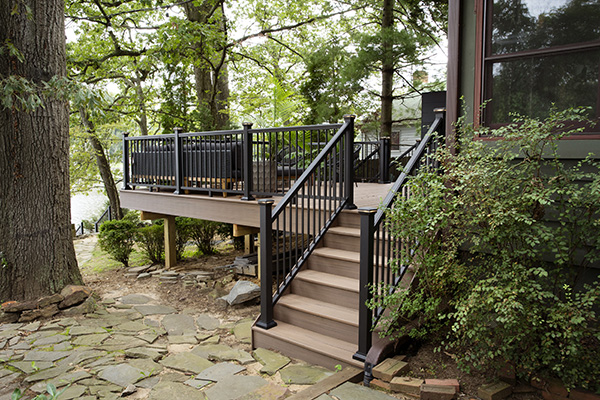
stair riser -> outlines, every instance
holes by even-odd
[[[342,306],[358,309],[358,303],[359,297],[357,292],[350,291],[328,286],[313,283],[296,278],[292,281],[291,288],[292,293],[307,297]]]
[[[359,264],[351,261],[341,260],[333,258],[312,254],[307,261],[307,265],[308,269],[329,273],[334,275],[347,277],[355,279],[359,279]]]
[[[360,238],[355,236],[336,234],[337,233],[328,232],[323,239],[324,247],[328,247],[343,250],[358,252],[360,248]]]
[[[327,318],[277,304],[274,309],[274,318],[281,321],[309,330],[338,339],[353,343],[358,343],[358,327],[341,322],[332,320]]]
[[[358,213],[350,212],[342,212],[339,216],[337,220],[337,225],[340,226],[351,227],[356,228],[360,228],[360,216]]]
[[[289,357],[300,359],[308,363],[322,366],[331,370],[335,370],[337,365],[341,365],[342,367],[351,366],[358,368],[363,368],[363,365],[357,361],[351,360],[343,360],[335,358],[316,352],[312,349],[308,349],[289,342],[283,338],[273,337],[264,333],[261,329],[253,330],[253,348],[263,348],[277,351]]]

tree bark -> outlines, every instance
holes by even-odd
[[[381,27],[382,53],[382,78],[381,101],[381,130],[380,137],[391,137],[392,131],[392,120],[393,90],[394,58],[392,53],[393,47],[391,31],[394,27],[394,21],[393,17],[394,9],[394,0],[383,0],[382,23]]]
[[[199,6],[194,3],[185,3],[183,7],[188,20],[202,24],[213,24],[225,37],[222,43],[209,43],[204,35],[199,42],[192,44],[199,56],[198,60],[205,59],[194,63],[195,88],[199,106],[207,112],[211,121],[202,129],[225,129],[229,127],[229,113],[228,109],[229,87],[226,53],[226,30],[225,18],[222,0],[206,0]],[[209,50],[217,55],[209,56]],[[209,21],[212,19],[217,22]],[[214,17],[218,15],[219,19]]]
[[[119,220],[123,218],[123,213],[120,204],[120,200],[119,193],[114,180],[110,165],[106,156],[104,148],[101,142],[97,137],[94,124],[89,120],[89,116],[84,108],[81,108],[79,113],[83,124],[87,132],[87,137],[94,150],[96,162],[109,202],[111,210],[111,219],[115,220]]]
[[[43,106],[27,113],[14,106],[8,109],[0,105],[0,300],[31,300],[61,291],[67,284],[82,284],[82,279],[78,268],[73,246],[70,216],[68,102],[50,95],[43,100]],[[0,52],[0,74],[20,76],[35,84],[39,85],[55,76],[64,77],[66,73],[64,17],[64,2],[60,0],[5,0],[0,9],[0,47],[11,42],[23,55],[23,62],[6,51]],[[24,6],[30,6],[30,13]]]

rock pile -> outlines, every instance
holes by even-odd
[[[95,302],[93,298],[91,289],[85,286],[71,285],[67,285],[61,292],[50,296],[43,297],[37,300],[31,301],[8,301],[2,304],[0,315],[0,323],[30,322],[40,318],[49,318],[57,314],[62,311],[66,315],[76,315],[94,311],[95,307]]]

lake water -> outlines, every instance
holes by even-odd
[[[93,217],[99,217],[102,212],[106,209],[106,203],[108,199],[103,192],[92,190],[86,194],[80,193],[71,196],[71,223],[78,225],[83,219],[90,219]]]

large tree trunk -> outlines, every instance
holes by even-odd
[[[381,103],[381,137],[391,137],[392,131],[392,121],[393,89],[394,59],[392,52],[393,50],[393,43],[391,43],[392,35],[390,33],[394,26],[393,12],[394,14],[394,0],[383,0],[383,9],[381,30],[382,34],[382,80]]]
[[[229,127],[229,117],[228,106],[229,90],[228,71],[226,61],[225,39],[227,34],[222,0],[205,0],[200,6],[195,3],[185,3],[183,6],[188,20],[202,24],[213,24],[223,37],[222,43],[210,43],[204,35],[199,42],[192,44],[199,56],[194,64],[195,86],[198,103],[207,113],[211,120],[203,129],[225,129]]]
[[[84,108],[81,108],[79,113],[83,124],[87,132],[87,137],[94,150],[97,165],[109,202],[111,210],[111,219],[119,220],[123,218],[123,213],[120,204],[120,197],[114,179],[103,145],[97,137],[94,124],[89,120],[89,116]]]
[[[68,101],[56,98],[51,95],[43,101],[43,107],[37,107],[33,112],[22,112],[17,106],[7,109],[0,105],[0,300],[28,300],[58,292],[66,285],[83,283],[74,253],[70,217],[68,106]],[[6,51],[0,53],[0,74],[20,76],[37,85],[56,76],[66,76],[64,16],[64,4],[62,0],[4,0],[0,10],[0,46],[10,42],[19,50],[24,58],[23,62]],[[31,16],[26,9],[25,4],[31,8]]]

